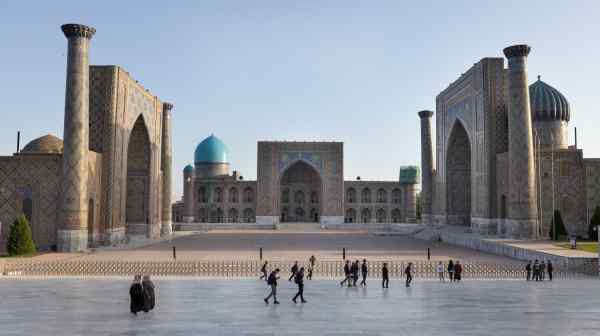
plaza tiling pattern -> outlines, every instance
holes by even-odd
[[[378,281],[369,281],[366,288],[341,288],[338,282],[322,280],[306,281],[305,296],[309,303],[296,305],[290,301],[297,287],[286,280],[280,281],[278,297],[281,305],[266,304],[261,300],[267,293],[266,283],[258,280],[157,280],[157,306],[154,311],[136,316],[129,313],[129,280],[89,280],[67,279],[41,280],[12,280],[4,278],[0,280],[2,299],[0,306],[0,335],[212,335],[469,335],[545,335],[595,335],[600,328],[600,296],[589,294],[600,292],[600,283],[596,280],[563,280],[541,283],[507,280],[501,281],[469,280],[458,283],[416,280],[411,288],[405,288],[403,282],[392,280],[389,289],[382,289]]]

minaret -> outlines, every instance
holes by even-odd
[[[94,28],[77,24],[65,24],[60,27],[68,40],[68,48],[64,129],[63,167],[61,197],[61,221],[59,225],[57,247],[59,251],[70,252],[86,250],[88,241],[87,221],[88,203],[88,162],[87,157],[89,149],[89,68],[88,55],[89,43],[95,32]]]
[[[183,198],[184,204],[183,217],[183,221],[187,223],[194,222],[194,207],[193,200],[194,202],[193,191],[194,167],[189,165],[184,168],[184,193]]]
[[[530,105],[529,87],[527,81],[527,72],[526,67],[527,57],[531,49],[528,45],[514,45],[504,49],[504,53],[508,60],[508,92],[509,96],[508,117],[508,167],[509,181],[508,188],[509,192],[508,205],[507,234],[515,238],[535,238],[537,230],[537,214],[535,180],[535,172],[533,148],[532,125]]]
[[[162,179],[162,216],[161,235],[168,235],[172,233],[172,201],[171,196],[172,190],[171,186],[172,182],[171,170],[172,166],[172,150],[171,127],[171,111],[174,105],[170,103],[163,103],[162,120],[162,151],[161,156],[163,172]]]
[[[431,218],[432,210],[432,186],[433,164],[433,154],[431,130],[431,117],[434,115],[432,111],[425,110],[418,112],[421,122],[421,165],[422,175],[421,198],[422,213],[421,211],[422,224],[432,224]]]

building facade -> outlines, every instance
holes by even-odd
[[[246,181],[238,171],[230,172],[227,146],[213,134],[200,143],[194,152],[194,166],[189,165],[184,168],[184,195],[182,200],[172,205],[177,218],[185,222],[212,223],[245,223],[276,224],[284,222],[317,222],[321,224],[415,222],[418,169],[414,167],[401,167],[401,178],[397,181],[343,181],[343,142],[258,142],[257,181]]]
[[[0,220],[2,224],[1,246],[5,246],[9,226],[19,214],[24,213],[30,221],[34,241],[40,249],[56,249],[60,251],[80,251],[92,246],[118,243],[134,237],[154,238],[171,231],[170,180],[171,176],[170,117],[172,106],[153,95],[119,66],[94,66],[88,64],[88,48],[95,31],[92,27],[75,24],[68,24],[61,27],[68,41],[67,78],[64,123],[64,141],[53,135],[47,135],[34,140],[11,156],[0,157]]]
[[[529,86],[527,75],[527,59],[531,48],[525,45],[517,45],[503,49],[509,65],[505,67],[504,58],[485,58],[479,61],[436,97],[436,140],[432,142],[431,119],[434,113],[430,111],[420,111],[421,127],[423,202],[423,221],[429,223],[463,225],[480,234],[506,236],[518,238],[543,238],[549,236],[554,210],[560,211],[568,232],[573,235],[586,235],[589,220],[595,207],[600,206],[598,170],[598,159],[583,159],[583,151],[575,145],[568,146],[568,123],[570,119],[570,108],[565,96],[539,78]]]

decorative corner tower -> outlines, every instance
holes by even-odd
[[[171,172],[172,166],[172,150],[171,127],[171,111],[174,104],[163,102],[162,121],[162,151],[161,156],[163,172],[162,187],[162,212],[161,216],[162,220],[161,231],[161,235],[168,235],[172,233],[172,204],[171,194],[172,190],[171,186],[172,180]]]
[[[62,252],[72,252],[86,250],[88,241],[87,219],[88,215],[88,162],[87,157],[89,149],[89,62],[88,57],[89,43],[96,31],[94,28],[78,24],[65,24],[60,27],[68,40],[68,48],[64,128],[63,168],[61,191],[61,214],[57,240],[58,250]]]
[[[194,222],[193,186],[194,174],[194,167],[188,164],[184,169],[183,173],[184,185],[184,193],[183,200],[184,202],[183,219],[184,222],[189,223]]]
[[[431,119],[433,115],[433,112],[428,110],[419,111],[418,113],[421,123],[421,168],[422,172],[421,201],[421,206],[422,210],[421,213],[422,223],[427,224],[432,224],[431,220],[432,208],[432,195],[433,161],[433,154],[431,130]]]
[[[535,238],[537,230],[537,213],[535,179],[535,165],[533,147],[532,124],[529,89],[527,81],[527,57],[531,49],[528,45],[515,45],[503,49],[504,53],[508,60],[508,91],[509,95],[508,118],[508,186],[509,194],[507,228],[507,233],[514,238]]]

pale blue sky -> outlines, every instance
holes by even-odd
[[[500,57],[505,46],[517,43],[529,43],[533,49],[529,59],[530,82],[540,73],[545,81],[563,92],[572,106],[571,143],[573,126],[578,126],[579,143],[587,157],[600,157],[599,113],[600,45],[600,1],[208,1],[122,1],[3,1],[0,5],[0,33],[2,74],[0,138],[0,152],[3,156],[15,151],[16,131],[21,129],[23,143],[43,134],[52,133],[62,137],[65,81],[66,41],[58,26],[68,22],[84,23],[95,27],[98,31],[91,44],[91,64],[119,64],[161,99],[173,102],[175,193],[179,196],[182,190],[181,171],[185,164],[192,162],[194,147],[212,132],[229,145],[232,166],[249,179],[256,178],[256,142],[260,140],[332,140],[345,142],[345,177],[350,178],[397,180],[399,165],[420,164],[420,148],[418,110],[435,108],[435,96],[475,62],[486,56]]]

